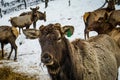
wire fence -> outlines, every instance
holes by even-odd
[[[41,0],[26,0],[26,6],[25,3],[23,0],[22,1],[14,0],[14,1],[2,3],[0,5],[0,15],[1,19],[3,16],[12,12],[21,10],[26,8],[27,7],[39,4],[40,2],[41,4]]]

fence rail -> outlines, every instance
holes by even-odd
[[[19,2],[15,1],[10,1],[12,2],[7,3],[9,2],[5,3],[3,3],[5,4],[1,6],[1,9],[0,14],[3,16],[12,12],[17,11],[24,9],[25,9],[25,5],[23,1]],[[42,0],[33,0],[31,1],[30,0],[26,1],[26,3],[27,7],[39,4],[41,1]]]

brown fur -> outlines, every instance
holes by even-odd
[[[15,42],[16,38],[18,37],[18,33],[17,29],[14,28],[10,26],[0,26],[0,36],[1,34],[0,39],[2,51],[2,57],[4,57],[4,49],[3,51],[4,47],[4,44],[10,43],[11,45],[11,51],[8,57],[8,59],[9,59],[14,48],[15,52],[14,60],[18,59],[17,58],[17,46]]]
[[[115,28],[110,32],[108,34],[111,38],[115,40],[115,41],[119,47],[120,49],[120,35],[119,37],[120,33],[120,28],[118,27],[119,28]],[[120,65],[120,55],[118,54],[116,54],[117,64],[119,68]]]
[[[101,34],[102,33],[102,34],[104,33],[106,34],[113,30],[112,29],[114,29],[117,25],[120,25],[120,10],[114,10],[114,11],[112,11],[109,13],[109,15],[107,14],[107,18],[105,13],[105,16],[103,18],[102,22],[99,21],[100,18],[102,17],[99,18],[97,21],[93,21],[94,22],[85,29],[85,37],[86,37],[86,34],[89,39],[89,35],[88,35],[89,31],[95,31],[98,32],[98,34]],[[106,18],[105,17],[106,17]],[[105,19],[104,18],[105,18]]]
[[[85,40],[86,38],[86,31],[87,27],[89,27],[92,23],[93,25],[93,22],[98,20],[100,17],[104,17],[105,14],[109,14],[108,15],[112,12],[110,11],[114,11],[115,9],[115,3],[113,1],[109,1],[108,4],[109,5],[105,8],[102,8],[95,10],[91,12],[87,12],[83,15],[83,19],[85,24],[84,34]]]
[[[106,10],[96,10],[96,11],[85,13],[83,18],[85,25],[84,34],[85,40],[86,38],[85,34],[86,36],[86,28],[91,25],[94,21],[97,21],[100,17],[104,17],[105,13],[106,15]],[[88,14],[89,14],[89,15],[88,16]]]
[[[13,27],[19,27],[19,34],[20,32],[20,28],[24,29],[22,28],[25,27],[26,27],[27,30],[30,26],[36,19],[38,17],[36,13],[37,13],[38,8],[37,7],[35,8],[29,8],[32,10],[32,14],[31,15],[27,15],[16,17],[11,18],[10,21]]]
[[[18,30],[14,27],[12,27],[12,31],[16,38],[17,36],[18,38],[19,34]]]
[[[108,17],[109,24],[110,23],[114,26],[120,25],[120,10],[114,10],[116,11],[112,11],[109,15],[109,19]]]
[[[120,35],[119,37],[120,33],[120,28],[118,27],[119,28],[115,28],[110,32],[107,34],[109,35],[116,41],[120,48]]]
[[[72,57],[73,63],[75,67],[75,70],[76,80],[115,80],[117,79],[117,72],[115,68],[115,66],[112,66],[112,65],[114,62],[115,61],[116,62],[115,57],[113,53],[114,53],[113,49],[118,52],[117,49],[120,50],[118,49],[120,48],[116,47],[116,43],[107,36],[105,35],[100,35],[94,38],[92,38],[86,42],[86,41],[79,40],[75,40],[73,43],[72,47],[70,48],[73,48]],[[111,65],[111,63],[111,61],[108,61],[112,58],[114,60]],[[108,69],[108,65],[109,66],[111,66],[111,70],[110,67]],[[82,77],[82,79],[80,77],[79,79],[81,73]],[[111,49],[110,46],[110,45],[113,45]],[[112,73],[111,75],[108,76],[108,74],[109,74]],[[116,71],[114,75],[114,70]],[[116,63],[114,65],[118,65]],[[112,77],[113,75],[114,77],[114,78]],[[101,65],[103,64],[104,66]],[[105,71],[108,70],[107,72]],[[116,52],[115,54],[117,54]],[[80,62],[81,60],[81,64]],[[116,79],[115,78],[116,75]],[[109,72],[110,70],[110,73]]]
[[[115,28],[110,32],[107,34],[113,39],[114,39],[119,47],[120,49],[120,28],[118,27],[119,28]],[[118,67],[120,66],[120,55],[118,54],[116,54],[116,56]]]
[[[41,35],[40,34],[39,39],[41,46],[42,51],[41,58],[42,62],[45,64],[52,79],[53,80],[116,80],[117,78],[118,65],[116,59],[116,55],[120,55],[120,51],[119,48],[113,39],[106,35],[100,35],[92,38],[86,41],[79,39],[76,40],[71,43],[65,38],[65,34],[66,32],[69,27],[66,28],[62,28],[59,26],[56,27],[54,24],[48,24],[50,25],[40,27],[40,31]],[[67,29],[65,30],[63,29]]]
[[[112,32],[112,28],[113,29],[117,26],[114,26],[110,23],[109,23],[105,17],[103,18],[100,17],[98,21],[94,21],[91,25],[86,28],[86,33],[85,37],[86,35],[88,39],[89,37],[89,32],[91,31],[95,31],[99,34],[97,35],[102,34],[108,34],[111,30]],[[104,20],[104,18],[105,18],[105,19]]]
[[[38,13],[36,13],[38,17],[36,17],[35,21],[33,22],[33,26],[36,30],[36,23],[38,20],[42,20],[46,21],[46,12],[43,13],[39,11],[36,12]],[[32,13],[32,11],[28,11],[30,12],[24,12],[20,14],[20,16],[31,15]]]

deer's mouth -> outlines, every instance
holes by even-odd
[[[54,61],[53,61],[51,65],[46,65],[48,69],[48,71],[50,74],[54,74],[55,75],[59,73],[60,71],[60,64],[58,62]]]
[[[48,71],[50,74],[54,74],[55,75],[59,73],[60,69],[59,67],[55,69],[53,69],[49,68]]]

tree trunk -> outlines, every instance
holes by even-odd
[[[71,4],[71,1],[70,0],[68,2],[70,7]]]
[[[0,16],[2,19],[2,11],[0,7]]]
[[[45,8],[49,7],[48,6],[48,4],[49,0],[45,0]]]
[[[44,2],[46,1],[42,0],[40,1]]]
[[[100,9],[104,7],[108,1],[109,0],[105,0],[105,3],[99,8],[97,9]]]
[[[22,0],[24,1],[25,9],[27,9],[27,5],[26,0]]]
[[[2,9],[0,7],[0,16],[2,19]]]
[[[120,5],[120,0],[115,0],[116,4],[119,5]]]
[[[1,5],[4,6],[4,0],[1,0]]]

